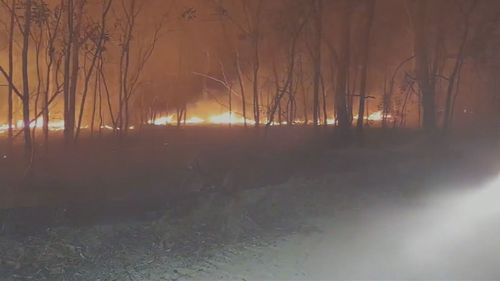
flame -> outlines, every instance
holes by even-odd
[[[238,116],[234,113],[226,112],[219,115],[213,115],[206,118],[205,119],[200,117],[194,116],[187,119],[185,123],[189,125],[206,124],[213,124],[217,125],[226,124],[244,124],[244,118]],[[158,118],[154,120],[150,120],[147,124],[161,126],[172,124],[176,122],[173,114],[168,116],[163,116]],[[247,119],[247,123],[251,124],[255,122]]]
[[[24,124],[23,120],[18,120],[16,123],[16,127],[19,128],[24,128]],[[33,122],[31,122],[29,127],[32,128],[36,125],[38,127],[39,127],[38,120],[37,120]]]
[[[114,127],[109,125],[104,125],[100,127],[101,129],[110,130],[114,130]],[[133,126],[129,126],[129,130],[135,130],[136,127],[132,125]],[[120,128],[116,128],[116,130],[120,130]],[[87,127],[89,126],[85,127],[83,128],[89,128]]]
[[[229,112],[227,112],[222,114],[209,117],[208,121],[210,121],[207,123],[216,124],[244,124],[245,120],[241,117],[237,117],[234,113],[232,114]],[[247,124],[248,122],[250,120],[247,120]]]
[[[185,125],[201,125],[199,124],[227,125],[231,124],[236,125],[243,125],[245,122],[244,118],[236,113],[226,112],[218,115],[212,115],[205,118],[194,116],[191,117],[185,121]],[[166,116],[161,116],[153,120],[149,120],[146,124],[161,126],[176,124],[176,119],[175,115],[168,115]],[[49,120],[48,126],[50,131],[60,131],[64,130],[64,120],[58,119]],[[384,116],[383,111],[372,112],[368,117],[364,117],[365,120],[379,122],[383,120]],[[31,122],[29,126],[31,128],[42,128],[44,124],[43,116]],[[9,127],[7,124],[0,124],[0,134],[4,134],[8,131]],[[19,120],[14,123],[16,130],[24,128],[24,124],[23,120]],[[304,120],[296,120],[293,124],[298,124],[309,125],[313,123],[310,121],[306,124]],[[335,125],[337,119],[333,118],[329,118],[326,123],[329,125]],[[100,128],[108,130],[113,130],[112,126],[105,124]],[[255,124],[255,120],[247,119],[247,124],[251,125]],[[385,118],[392,119],[392,115],[388,114]],[[132,130],[136,129],[135,125],[128,128]],[[271,125],[278,125],[276,119]],[[357,120],[358,116],[354,116],[354,119]],[[286,120],[281,124],[286,125]],[[88,128],[88,126],[83,126],[82,128]]]
[[[205,120],[201,118],[194,116],[196,117],[192,117],[186,120],[186,124],[200,124],[205,123]]]
[[[101,129],[111,130],[115,129],[111,126],[107,125],[103,125],[102,127],[101,125]]]
[[[371,121],[382,121],[384,119],[384,115],[382,111],[378,111],[376,112],[375,112],[369,115],[368,120]],[[389,117],[391,116],[386,116]]]
[[[64,126],[65,124],[64,120],[50,120],[48,124],[49,130],[55,131],[59,131],[64,130]]]
[[[336,119],[334,118],[331,118],[327,119],[327,124],[330,125],[335,125],[336,123]]]
[[[245,122],[244,118],[234,113],[226,112],[225,113],[210,116],[204,119],[200,117],[194,116],[186,120],[187,125],[209,124],[220,125],[230,124],[237,125],[243,125]],[[162,116],[153,120],[148,121],[148,124],[152,125],[163,126],[176,123],[174,114],[167,116]],[[64,120],[54,119],[56,120],[50,120],[48,126],[50,131],[60,131],[64,130]],[[383,111],[379,111],[371,114],[363,119],[377,122],[384,120]],[[44,124],[43,116],[30,123],[30,128],[42,128]],[[7,124],[0,124],[0,134],[4,134],[8,131],[9,127]],[[18,120],[15,124],[17,129],[21,129],[25,126],[23,120]],[[326,120],[328,125],[334,125],[337,119],[333,118],[330,118]],[[108,130],[113,130],[113,127],[109,125],[104,125],[100,128]],[[256,124],[253,120],[247,118],[247,124]],[[295,124],[305,124],[304,120],[296,120]],[[136,126],[130,126],[129,129],[134,130]],[[278,125],[277,120],[271,125]],[[386,118],[393,118],[390,114]],[[285,125],[286,125],[286,122],[281,122]],[[84,126],[83,128],[88,128],[88,126]],[[356,119],[357,115],[353,118]]]
[[[163,116],[159,118],[152,120],[149,121],[148,124],[153,125],[162,126],[170,124],[173,122],[174,118],[171,114],[170,116]]]
[[[48,126],[49,130],[53,131],[57,131],[64,130],[64,120],[49,120]],[[43,127],[45,123],[43,117],[39,117],[39,118],[31,122],[29,125],[30,128],[41,128]],[[24,122],[23,120],[19,120],[15,122],[15,127],[20,129],[24,128]],[[9,127],[7,126],[9,125],[0,125],[0,131],[7,131]]]
[[[200,117],[194,116],[186,120],[186,124],[191,125],[204,124],[225,125],[223,124],[243,125],[245,122],[244,118],[234,113],[226,112],[225,113],[210,116],[204,119]],[[163,126],[175,123],[175,119],[173,115],[162,116],[153,120],[148,121],[148,124],[160,126]],[[49,131],[60,131],[64,130],[64,120],[55,119],[57,120],[49,120]],[[371,114],[367,119],[370,121],[382,121],[384,116],[382,111],[378,111]],[[30,123],[30,128],[42,128],[45,120],[41,117]],[[9,127],[7,124],[0,124],[0,134],[4,134],[8,131]],[[24,128],[24,124],[23,120],[19,120],[14,123],[17,130]],[[326,124],[331,125],[335,124],[335,118],[329,118]],[[100,128],[108,130],[113,130],[113,127],[109,125],[104,125]],[[247,124],[255,124],[255,120],[247,119]],[[304,120],[298,120],[294,123],[301,124],[305,124]],[[131,131],[135,129],[135,126],[130,126]],[[272,125],[278,125],[277,120]],[[392,116],[388,114],[387,118],[392,118]],[[286,121],[282,123],[286,125]],[[87,128],[88,126],[82,127]]]

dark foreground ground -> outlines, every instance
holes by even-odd
[[[334,132],[309,129],[274,129],[264,137],[262,131],[220,128],[192,128],[183,131],[151,129],[120,143],[107,138],[96,141],[83,140],[77,149],[69,150],[59,145],[51,147],[50,153],[37,161],[34,178],[24,181],[15,153],[1,161],[2,205],[2,233],[0,237],[0,280],[286,280],[367,279],[496,279],[500,276],[500,254],[490,250],[500,247],[500,208],[494,198],[500,198],[500,155],[498,138],[494,136],[457,137],[454,141],[429,140],[413,132],[369,132],[362,145],[341,146],[335,143]]]

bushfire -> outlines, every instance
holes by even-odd
[[[187,125],[245,125],[245,119],[236,113],[226,112],[218,115],[211,115],[205,118],[193,116],[185,120],[181,120],[180,124]],[[153,120],[149,120],[147,124],[158,126],[176,125],[177,121],[175,115],[168,115],[159,117]],[[49,121],[48,125],[49,131],[60,131],[64,130],[64,120],[55,119]],[[383,120],[383,113],[380,111],[373,113],[367,117],[365,117],[365,120],[375,122],[379,122]],[[34,129],[43,127],[44,121],[42,117],[30,123],[30,128]],[[22,120],[18,120],[15,124],[14,130],[19,130],[24,127],[24,123]],[[0,134],[4,134],[8,131],[9,127],[7,124],[0,124]],[[337,121],[333,118],[331,118],[327,120],[327,125],[334,125]],[[106,124],[102,126],[102,129],[113,130],[111,125]],[[251,125],[255,124],[255,120],[247,119],[246,124]],[[297,120],[296,124],[303,124],[306,122],[302,120]],[[274,121],[273,125],[278,125],[278,123]],[[87,129],[87,125],[82,128]],[[286,122],[281,123],[286,125]],[[387,117],[391,119],[391,116]]]
[[[188,118],[184,123],[184,120],[180,120],[179,124],[192,125],[244,125],[245,123],[245,119],[237,113],[226,112],[216,115],[211,115],[205,118],[195,116]],[[166,116],[162,116],[152,120],[148,120],[148,124],[160,126],[173,125],[177,125],[177,119],[175,115],[168,115]],[[373,122],[378,122],[382,121],[384,117],[382,111],[378,111],[371,114],[364,119]],[[327,121],[327,125],[335,125],[337,121],[333,118],[329,118]],[[251,119],[247,119],[246,124],[251,125],[255,124],[255,121]],[[303,120],[296,120],[296,124],[304,124],[307,123]],[[279,122],[275,121],[274,120],[273,125],[278,125]],[[388,114],[387,118],[391,119],[393,117]],[[286,124],[285,120],[282,124]],[[355,120],[358,117],[354,117]]]

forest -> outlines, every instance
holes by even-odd
[[[0,280],[165,280],[458,279],[496,279],[500,273],[494,265],[500,256],[487,249],[498,240],[500,211],[489,198],[498,198],[500,111],[500,1],[487,0],[0,0],[0,237]],[[456,252],[451,245],[481,240],[486,242]],[[472,256],[489,260],[479,266]],[[445,221],[455,221],[450,229],[442,227]],[[416,226],[428,221],[425,231]]]
[[[500,6],[492,1],[260,1],[112,1],[7,1],[2,1],[3,22],[2,71],[4,97],[1,132],[12,142],[21,138],[28,152],[39,143],[47,147],[52,131],[63,131],[66,144],[75,143],[82,134],[96,136],[107,130],[121,136],[147,125],[231,124],[248,126],[295,125],[333,125],[343,130],[374,125],[390,128],[418,128],[447,131],[455,127],[473,127],[477,124],[497,126],[499,98],[496,92],[497,59],[497,25]]]

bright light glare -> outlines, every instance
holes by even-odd
[[[459,195],[444,197],[437,206],[430,211],[423,219],[426,225],[420,229],[409,239],[408,248],[410,253],[418,258],[426,260],[444,258],[435,253],[446,253],[454,248],[463,246],[471,239],[475,239],[480,235],[479,231],[485,227],[494,226],[496,222],[500,222],[500,206],[499,202],[500,194],[500,177],[493,181],[472,191],[468,191]]]

